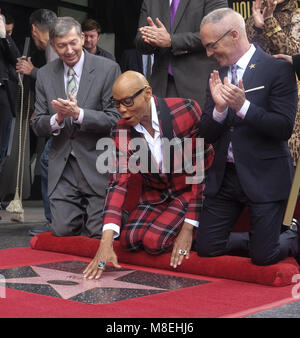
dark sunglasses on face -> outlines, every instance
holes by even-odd
[[[141,89],[131,96],[118,100],[117,100],[112,97],[111,98],[111,103],[117,108],[119,108],[121,104],[127,107],[130,107],[134,105],[134,98],[141,94],[147,87],[146,85],[145,87]]]

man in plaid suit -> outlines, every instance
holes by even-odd
[[[106,262],[112,262],[115,267],[119,267],[116,255],[113,249],[113,238],[120,236],[120,244],[128,250],[133,251],[143,249],[151,254],[158,254],[172,250],[171,264],[174,268],[182,262],[183,257],[188,258],[191,249],[194,229],[198,224],[204,186],[203,179],[191,181],[196,177],[198,167],[202,165],[204,171],[211,165],[214,153],[212,146],[204,143],[201,164],[198,163],[199,155],[199,140],[202,135],[197,135],[197,125],[201,117],[201,111],[199,105],[194,101],[189,99],[175,98],[161,99],[152,95],[152,90],[144,76],[138,72],[129,71],[124,73],[118,78],[113,87],[113,101],[122,117],[112,134],[115,142],[117,164],[115,172],[111,174],[104,210],[103,233],[99,248],[93,260],[84,272],[86,278],[100,278]],[[131,197],[127,195],[129,181],[136,177],[141,179],[142,189],[138,204],[130,214],[126,223],[121,225],[122,213],[126,199]],[[164,150],[164,142],[175,138],[179,147],[184,143],[189,151],[180,152],[176,147],[168,153]],[[190,171],[191,167],[196,168],[196,175]],[[140,147],[133,147],[134,140]],[[137,148],[142,149],[137,157]],[[189,161],[190,166],[186,165]]]

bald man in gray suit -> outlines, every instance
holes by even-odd
[[[48,192],[52,216],[52,229],[54,234],[58,236],[65,236],[80,235],[84,229],[86,234],[91,237],[100,237],[102,224],[102,212],[108,176],[97,172],[96,167],[96,161],[97,157],[96,144],[100,138],[109,136],[111,128],[115,125],[119,118],[117,110],[111,105],[110,100],[113,83],[121,73],[119,67],[114,61],[84,52],[83,47],[84,39],[80,24],[71,17],[60,17],[50,31],[50,43],[59,56],[59,59],[49,63],[38,71],[36,86],[36,96],[35,113],[32,123],[33,129],[38,136],[47,137],[54,135],[49,156]]]

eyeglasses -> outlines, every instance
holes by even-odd
[[[120,100],[117,100],[112,97],[111,98],[111,103],[117,108],[119,108],[121,104],[127,107],[130,107],[134,105],[134,98],[135,98],[143,92],[147,87],[146,85],[145,87],[141,89],[131,96],[124,98]]]
[[[231,29],[230,29],[223,34],[223,35],[214,42],[210,43],[205,46],[206,49],[211,50],[215,49],[218,42],[222,39],[233,30]]]

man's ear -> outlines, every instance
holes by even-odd
[[[50,46],[55,50],[53,51],[57,52],[54,42],[51,40],[49,40]]]
[[[36,32],[37,28],[36,25],[32,24],[31,27],[32,25],[31,29],[32,27],[32,32]]]
[[[231,33],[232,36],[234,40],[237,40],[239,37],[240,36],[238,31],[234,29],[233,29]]]
[[[152,88],[148,85],[146,89],[145,90],[145,95],[146,93],[145,97],[147,101],[151,99],[152,95]]]

